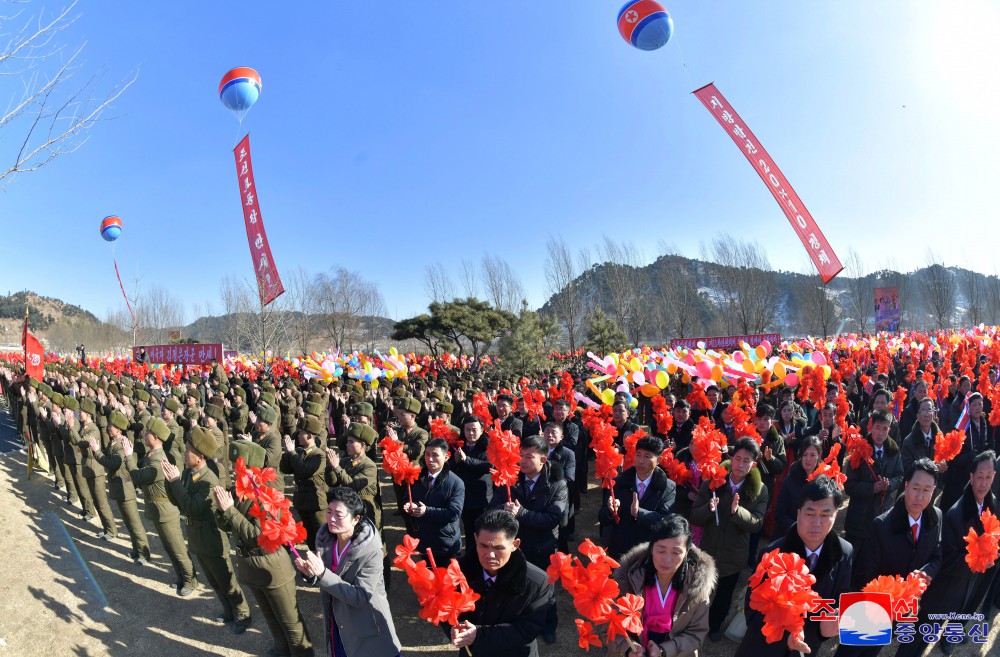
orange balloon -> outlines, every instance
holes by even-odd
[[[640,392],[645,396],[651,398],[656,396],[659,392],[659,388],[654,384],[646,384],[640,387]]]

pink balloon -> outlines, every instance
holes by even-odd
[[[765,350],[767,354],[770,354],[772,350],[772,346],[770,342],[766,340],[763,340],[760,345],[760,346],[764,347]]]
[[[827,364],[827,360],[825,356],[822,352],[813,352],[812,357],[812,363],[817,366],[822,366]]]
[[[712,371],[711,365],[706,361],[699,361],[696,365],[696,371],[698,376],[705,379],[710,379]]]
[[[799,375],[796,373],[788,373],[785,378],[785,383],[790,386],[794,386],[798,385],[799,381]]]

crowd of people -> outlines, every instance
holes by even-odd
[[[765,620],[737,587],[763,554],[778,549],[804,558],[820,597],[833,600],[883,575],[918,576],[929,586],[920,601],[918,628],[939,612],[995,616],[1000,603],[995,564],[980,574],[966,564],[964,537],[971,528],[981,533],[984,509],[1000,515],[996,500],[997,434],[988,420],[997,370],[991,358],[929,349],[897,351],[890,360],[834,369],[822,392],[804,397],[791,385],[749,385],[753,398],[731,403],[736,387],[677,376],[655,396],[619,391],[609,405],[583,362],[569,358],[549,372],[506,372],[500,367],[435,369],[379,387],[353,380],[306,379],[295,372],[239,372],[219,364],[185,370],[172,385],[143,364],[145,375],[118,375],[67,359],[48,365],[42,380],[27,377],[13,362],[0,363],[0,384],[23,439],[42,454],[66,504],[94,523],[97,536],[112,539],[123,524],[136,565],[154,559],[146,532],[157,533],[181,598],[207,585],[219,599],[222,619],[240,634],[252,624],[251,596],[273,639],[272,655],[312,655],[321,637],[310,637],[296,598],[296,586],[304,581],[321,589],[327,655],[392,657],[401,651],[386,592],[394,569],[382,526],[393,513],[440,565],[455,557],[479,601],[445,632],[452,645],[476,655],[538,655],[538,638],[551,645],[576,612],[558,607],[547,572],[555,552],[574,552],[582,533],[595,525],[606,553],[619,564],[612,575],[621,592],[643,597],[642,634],[608,641],[611,652],[630,657],[694,657],[704,643],[736,637],[738,657],[814,652],[839,630],[834,620],[806,620],[803,632],[768,643],[762,630]],[[261,547],[262,520],[250,500],[240,499],[234,466],[240,459],[249,467],[272,468],[277,476],[267,485],[288,493],[306,536],[297,553]],[[701,476],[691,445],[699,424],[725,435],[725,483],[714,489]],[[518,481],[510,486],[494,486],[489,444],[498,431],[519,437]],[[422,469],[414,484],[395,483],[389,499],[381,439],[400,442],[408,460]],[[611,432],[616,451],[629,455],[614,477],[592,478],[595,427]],[[899,656],[919,655],[944,632],[941,651],[978,637],[936,630],[899,645]],[[856,427],[871,447],[872,459],[858,468],[845,458],[845,427]],[[966,435],[958,457],[935,463],[934,438],[957,427]],[[814,472],[832,459],[844,470],[845,482]],[[876,655],[879,649],[842,645],[837,655]],[[692,477],[680,477],[664,460],[685,465]],[[584,496],[601,496],[599,504],[583,505]],[[853,357],[833,350],[832,363]],[[750,425],[737,421],[750,408]],[[904,389],[907,403],[893,410]],[[834,529],[844,512],[843,535]]]

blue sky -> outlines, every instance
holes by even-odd
[[[263,94],[243,124],[251,131],[258,194],[275,260],[281,272],[303,267],[314,273],[343,265],[380,284],[390,315],[400,319],[424,310],[423,267],[438,260],[457,271],[460,258],[479,260],[485,252],[504,257],[521,276],[533,307],[546,299],[543,269],[547,236],[559,233],[575,248],[596,246],[603,233],[639,243],[651,260],[662,240],[697,258],[701,242],[725,233],[758,239],[777,268],[805,271],[805,253],[773,198],[728,137],[690,92],[713,80],[770,152],[843,259],[854,246],[870,266],[922,267],[929,246],[946,263],[994,273],[995,181],[1000,132],[994,113],[1000,97],[993,68],[1000,58],[998,5],[987,2],[800,2],[728,3],[687,0],[667,4],[677,28],[669,45],[651,54],[630,48],[616,32],[617,2],[587,1],[555,7],[537,2],[386,1],[378,5],[338,2],[177,4],[84,0],[76,8],[81,18],[59,38],[70,47],[86,41],[84,74],[103,72],[103,89],[139,68],[139,79],[115,105],[116,120],[99,125],[82,149],[22,178],[0,195],[5,238],[0,245],[0,292],[30,289],[80,305],[101,316],[121,304],[109,247],[97,236],[100,219],[114,212],[126,223],[116,254],[124,277],[165,286],[189,304],[220,311],[219,282],[225,276],[251,274],[232,155],[239,126],[217,99],[218,80],[231,66],[252,66],[262,74]],[[10,129],[0,135],[0,162],[9,159],[17,135]],[[11,78],[0,78],[0,92],[13,94]],[[62,6],[45,1],[29,4],[29,10]],[[33,260],[28,245],[37,245],[45,256]]]

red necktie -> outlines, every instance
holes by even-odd
[[[918,525],[914,523],[911,527],[914,543],[918,542],[917,541],[918,535]]]

